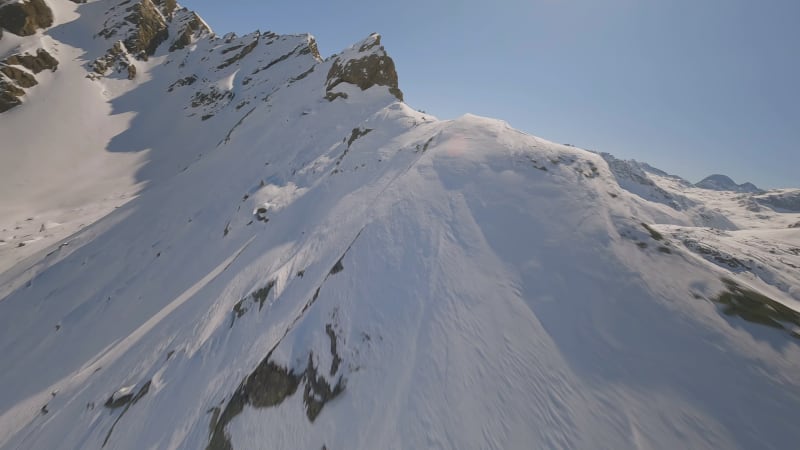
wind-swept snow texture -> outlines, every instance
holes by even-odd
[[[550,142],[511,129],[505,122],[468,115],[444,122],[404,105],[393,64],[375,34],[338,54],[322,60],[312,36],[264,34],[215,36],[199,16],[168,1],[48,0],[54,24],[23,37],[5,31],[0,39],[2,56],[46,49],[59,60],[58,71],[36,74],[38,85],[23,90],[20,104],[0,114],[0,449],[371,449],[380,448],[505,449],[512,448],[641,449],[796,448],[800,438],[800,313],[800,213],[792,207],[795,190],[758,194],[703,189],[645,165]]]

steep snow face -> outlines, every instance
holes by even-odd
[[[138,29],[121,16],[131,2],[101,0],[82,4],[52,0],[56,26],[30,37],[59,55],[59,68],[2,117],[3,142],[31,122],[47,131],[16,141],[20,148],[56,157],[55,145],[95,170],[61,172],[56,165],[41,177],[5,147],[0,153],[41,196],[3,189],[2,207],[16,210],[7,223],[31,227],[58,210],[64,223],[83,223],[67,239],[57,224],[43,224],[45,238],[18,248],[21,236],[0,236],[0,259],[11,268],[0,275],[0,448],[232,449],[271,448],[790,448],[800,437],[794,418],[800,403],[799,231],[800,213],[769,207],[752,195],[699,189],[645,165],[556,144],[516,131],[503,122],[470,115],[444,122],[402,104],[394,67],[376,35],[323,61],[312,37],[263,33],[217,38],[195,14],[164,2],[153,2],[169,33],[146,58],[122,45],[100,72],[95,61]],[[81,100],[92,120],[61,131],[58,104]],[[124,180],[112,183],[112,167]]]

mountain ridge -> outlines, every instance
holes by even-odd
[[[60,61],[57,72],[42,71],[20,105],[2,114],[1,139],[18,152],[0,151],[3,192],[0,283],[0,448],[209,448],[675,448],[790,447],[800,436],[791,418],[799,403],[800,333],[800,239],[794,226],[800,214],[774,205],[790,205],[796,190],[772,191],[771,204],[757,194],[702,190],[644,164],[559,144],[515,130],[503,121],[470,115],[443,121],[405,105],[394,66],[376,34],[323,60],[311,36],[258,32],[218,37],[207,27],[191,25],[193,13],[169,2],[154,2],[169,32],[150,56],[144,39],[133,52],[124,40],[140,32],[126,17],[131,2],[48,0],[56,25],[23,39],[3,34],[0,54],[43,48]],[[121,41],[102,71],[95,64]]]

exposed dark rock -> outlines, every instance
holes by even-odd
[[[242,299],[234,305],[232,313],[233,313],[230,326],[232,328],[237,318],[241,318],[248,310],[247,306],[245,303],[246,299]]]
[[[2,73],[20,87],[25,88],[29,88],[38,84],[35,77],[27,71],[14,66],[4,65],[0,65],[0,73]]]
[[[271,359],[273,351],[280,343],[280,339],[251,374],[243,380],[216,421],[210,424],[212,431],[206,450],[234,450],[226,430],[228,423],[241,413],[246,405],[261,408],[277,406],[294,393],[302,382],[307,382],[303,393],[307,416],[312,423],[322,410],[325,404],[342,393],[345,388],[345,379],[341,374],[333,388],[324,377],[318,375],[318,371],[313,362],[313,353],[309,352],[307,368],[301,373],[295,374],[293,370],[275,364]],[[335,332],[329,323],[326,327],[326,334],[332,338],[331,351],[333,358],[331,374],[335,374],[342,362],[337,349]],[[343,269],[342,260],[352,247],[363,231],[362,227],[325,279]],[[321,285],[316,290],[311,300],[306,304],[294,323],[298,320],[317,299],[320,293]],[[291,329],[291,325],[284,334],[284,338]]]
[[[106,402],[105,407],[112,409],[116,409],[124,406],[124,409],[113,423],[106,436],[102,445],[103,448],[108,442],[115,427],[131,406],[135,404],[148,393],[152,382],[148,380],[136,391],[135,395],[129,394],[115,398],[113,394]]]
[[[260,206],[262,207],[257,208],[255,212],[256,218],[258,221],[265,222],[265,223],[269,221],[269,218],[267,216],[268,208],[264,206]]]
[[[645,223],[640,224],[645,228],[653,239],[659,241],[664,239],[663,235]]]
[[[271,356],[271,351],[267,356],[245,380],[239,386],[221,413],[212,418],[211,434],[207,450],[234,450],[226,430],[228,423],[241,413],[246,405],[250,405],[256,408],[265,408],[277,406],[290,396],[294,394],[303,378],[304,374],[296,374],[292,371],[280,366],[269,360]]]
[[[342,263],[342,259],[339,259],[336,263],[331,269],[329,273],[330,275],[334,275],[344,270],[344,267]]]
[[[299,54],[303,55],[310,54],[316,59],[321,61],[322,59],[321,55],[320,55],[316,41],[314,38],[310,38],[307,46],[300,50]]]
[[[275,280],[270,280],[267,285],[259,289],[251,294],[253,301],[259,303],[259,310],[263,309],[263,305],[267,298],[271,290],[276,284]]]
[[[27,0],[19,3],[11,3],[0,7],[0,26],[10,32],[20,36],[27,36],[35,34],[37,30],[52,26],[53,20],[53,15],[51,10],[47,5],[44,0]]]
[[[332,325],[333,324],[326,324],[326,334],[328,335],[330,342],[330,352],[332,356],[332,361],[330,371],[330,376],[334,376],[338,371],[339,366],[342,360],[338,353],[337,346],[337,337]]]
[[[40,48],[37,51],[35,56],[28,53],[12,55],[4,60],[3,63],[7,65],[17,65],[22,66],[31,71],[37,74],[44,70],[48,69],[54,71],[57,69],[59,61],[44,49]]]
[[[586,161],[586,166],[588,166],[588,171],[586,167],[580,166],[575,166],[575,171],[586,178],[595,178],[599,175],[599,171],[597,167],[594,163],[590,161]]]
[[[349,152],[351,146],[353,142],[359,138],[364,136],[373,130],[368,128],[362,129],[358,128],[354,128],[351,132],[350,136],[347,140],[347,148],[343,152],[337,159],[335,163],[337,166],[340,165],[344,158]],[[333,172],[338,174],[338,169]]]
[[[342,92],[327,92],[324,98],[330,102],[338,98],[348,99],[348,96],[346,93]]]
[[[747,264],[735,257],[694,239],[685,239],[683,242],[687,248],[699,254],[709,261],[729,270],[739,272],[752,269]]]
[[[348,147],[350,147],[355,140],[366,135],[373,130],[369,128],[362,129],[358,128],[354,128],[351,132],[351,134],[347,142]]]
[[[796,330],[800,327],[800,313],[762,294],[742,286],[728,278],[722,280],[727,289],[711,300],[723,306],[722,313],[729,316],[737,316],[747,321],[786,331],[791,337],[800,338]]]
[[[219,69],[223,69],[239,61],[253,51],[258,44],[259,41],[257,37],[254,41],[247,45],[238,53],[234,56],[226,60],[216,68]]]
[[[341,57],[335,60],[327,76],[326,89],[326,99],[333,88],[344,82],[358,86],[361,90],[365,90],[375,85],[387,86],[392,94],[402,102],[403,95],[398,86],[398,79],[393,60],[386,54],[380,43],[380,35],[373,35],[371,40],[360,47],[361,52],[372,51],[360,58],[355,58],[342,61]],[[373,47],[378,47],[379,51],[374,51]]]
[[[126,48],[138,59],[147,60],[148,57],[153,55],[160,44],[164,42],[168,37],[168,27],[161,13],[151,0],[142,0],[131,8],[131,13],[125,19],[136,26],[136,30],[124,41]]]
[[[161,11],[168,20],[171,20],[177,7],[177,4],[176,0],[154,0],[154,2],[161,10]]]
[[[136,76],[137,72],[136,66],[132,64],[131,64],[127,66],[127,77],[129,80],[133,80]]]
[[[301,44],[299,45],[291,51],[273,60],[266,65],[255,70],[252,74],[253,75],[270,68],[296,55],[303,55],[312,54],[316,60],[321,60],[316,44],[315,39],[310,39],[308,43]],[[291,81],[296,81],[304,78],[314,70],[314,65],[305,72],[293,78]],[[270,33],[264,36],[274,37]],[[267,42],[268,45],[271,42]]]
[[[120,396],[115,396],[113,395],[108,398],[104,405],[105,407],[110,409],[114,409],[125,406],[130,403],[134,396],[134,392],[132,391],[128,393]]]
[[[220,415],[215,413],[210,424],[211,433],[207,450],[233,450],[229,435],[226,430],[227,425],[248,406],[259,409],[278,406],[295,393],[301,384],[305,383],[303,397],[309,421],[313,422],[323,409],[324,405],[345,391],[345,381],[341,375],[332,388],[325,378],[319,375],[317,367],[313,364],[313,353],[309,353],[307,367],[303,372],[297,373],[270,360],[273,351],[270,351],[267,356],[239,386]]]
[[[92,70],[98,75],[106,76],[111,72],[126,74],[127,79],[131,80],[135,78],[136,74],[136,67],[133,62],[126,46],[122,41],[118,41],[107,51],[105,55],[97,59],[91,63]]]
[[[425,143],[422,149],[422,151],[423,153],[427,151],[430,145],[434,139],[434,137],[430,137]],[[546,170],[547,170],[545,166],[543,169]]]
[[[178,36],[171,45],[169,49],[170,52],[177,50],[182,49],[191,44],[194,38],[205,32],[210,34],[211,31],[200,18],[196,13],[192,13],[190,18],[187,21],[179,33]]]
[[[245,45],[243,44],[239,44],[228,48],[221,50],[222,51],[219,53],[223,55],[239,49],[243,47]]]
[[[305,78],[309,75],[315,70],[316,66],[313,66],[309,68],[309,69],[302,73],[290,79],[290,83],[293,83],[297,81],[301,80]]]
[[[168,89],[168,92],[172,92],[175,88],[175,87],[179,87],[191,85],[195,83],[199,78],[195,75],[191,75],[178,80],[171,84]]]
[[[228,91],[222,91],[214,86],[212,86],[208,93],[199,91],[195,93],[191,103],[191,106],[195,108],[197,107],[211,105],[227,98],[229,100],[233,98],[233,93]]]
[[[24,95],[24,91],[13,83],[8,81],[0,76],[0,113],[7,111],[12,108],[21,104],[20,97]]]
[[[269,360],[266,365],[259,365],[253,373],[246,380],[243,391],[247,394],[248,405],[249,404],[256,408],[266,408],[276,406],[280,404],[288,397],[295,393],[302,379],[303,374],[295,374],[288,369],[280,366]]]
[[[234,304],[232,312],[232,318],[230,327],[232,327],[236,319],[240,318],[248,312],[249,308],[246,301],[249,297],[254,303],[258,303],[259,307],[259,311],[262,309],[264,304],[267,299],[270,292],[277,282],[274,280],[270,280],[265,286],[253,292],[247,297],[243,298],[235,304]]]
[[[306,413],[310,423],[314,421],[320,413],[325,404],[334,399],[344,391],[345,386],[342,376],[332,388],[324,377],[318,375],[317,367],[313,363],[313,353],[309,353],[308,364],[305,373],[306,384],[303,397],[306,408]]]

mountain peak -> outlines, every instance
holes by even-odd
[[[348,83],[359,87],[362,91],[370,88],[375,85],[388,87],[391,94],[401,101],[403,100],[403,94],[399,87],[397,74],[393,60],[389,57],[381,43],[381,34],[373,33],[366,38],[338,55],[334,56],[334,61],[327,75],[326,88],[326,97],[330,102],[339,97],[347,98],[347,92],[335,89],[342,83]]]
[[[763,191],[750,182],[739,184],[726,175],[720,174],[712,174],[694,185],[700,188],[721,191],[731,191],[745,193],[758,193]]]

